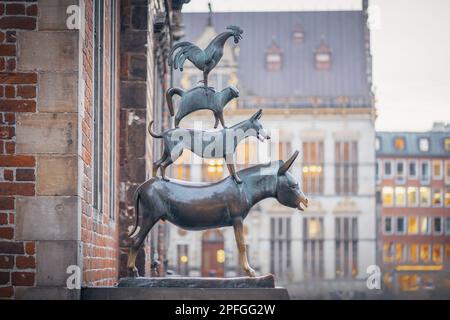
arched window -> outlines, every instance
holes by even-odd
[[[304,39],[304,30],[302,26],[301,25],[297,25],[294,30],[292,34],[292,38],[294,43],[302,43]]]
[[[271,72],[275,72],[281,70],[282,64],[282,51],[280,47],[273,41],[271,45],[266,51],[266,69]]]
[[[322,41],[318,48],[316,49],[315,54],[315,66],[317,70],[329,70],[331,67],[331,51],[327,44],[326,43]]]

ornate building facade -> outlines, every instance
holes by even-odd
[[[304,192],[310,199],[310,206],[304,213],[283,207],[274,200],[266,200],[254,208],[245,222],[245,232],[249,253],[249,261],[259,274],[275,273],[278,283],[287,286],[292,297],[310,297],[329,296],[338,292],[365,293],[366,268],[376,263],[375,158],[375,110],[371,84],[371,63],[369,31],[366,26],[366,8],[362,11],[313,12],[189,13],[183,16],[187,39],[204,48],[213,37],[231,24],[243,28],[243,40],[236,46],[230,42],[225,45],[223,59],[210,75],[209,84],[219,91],[230,85],[238,86],[240,97],[232,101],[225,110],[225,122],[229,126],[250,117],[259,109],[263,109],[262,123],[272,136],[271,143],[261,143],[251,139],[239,146],[237,152],[238,168],[275,159],[286,159],[296,150],[300,150],[300,158],[291,170],[302,183]],[[170,234],[169,267],[176,273],[186,275],[241,275],[233,232],[231,228],[204,232],[189,232],[171,226]],[[222,160],[200,159],[185,152],[172,168],[172,177],[197,181],[216,181],[229,174]],[[175,71],[176,83],[185,90],[200,84],[201,73],[186,64],[183,74]],[[213,122],[212,114],[199,112],[184,119],[180,125],[184,127],[211,129]]]

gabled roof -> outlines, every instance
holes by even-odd
[[[310,106],[312,97],[319,97],[322,104],[339,105],[347,99],[337,99],[343,96],[348,97],[348,106],[361,107],[373,107],[370,78],[371,67],[366,51],[364,12],[360,11],[324,11],[322,12],[236,12],[216,13],[212,14],[212,23],[217,33],[223,32],[228,25],[236,25],[244,29],[243,38],[239,44],[240,49],[237,58],[239,87],[241,91],[240,106],[242,101],[250,97],[264,97],[267,101],[290,97],[294,107]],[[209,13],[184,13],[184,19],[186,36],[181,40],[194,42],[201,36],[207,24]],[[282,70],[276,72],[269,72],[265,66],[265,53],[274,40],[283,52]],[[327,70],[316,70],[314,53],[323,41],[330,49],[332,57],[331,69]],[[296,43],[293,38],[293,33],[300,25],[304,33],[304,40],[300,43]],[[230,45],[235,46],[230,39]]]

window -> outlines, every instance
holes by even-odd
[[[450,151],[450,138],[445,138],[444,141],[444,150],[446,151]]]
[[[290,225],[291,219],[288,217],[272,217],[270,225],[271,229],[270,234],[270,250],[271,254],[270,267],[271,273],[279,274],[280,275],[285,274],[291,267],[291,232]]]
[[[450,206],[450,187],[446,187],[445,190],[445,196],[444,203],[445,201],[445,206],[448,207]]]
[[[398,160],[396,163],[396,182],[399,183],[404,183],[405,181],[406,176],[405,167],[405,162],[402,160]]]
[[[258,149],[259,145],[253,141],[247,140],[241,143],[237,146],[235,154],[236,156],[236,170],[240,170],[251,166],[255,164],[259,163],[258,153]],[[283,142],[279,142],[279,159],[287,159],[291,154],[280,153],[281,147],[285,147],[287,143],[289,148],[290,147],[289,143]],[[286,149],[282,151],[287,151]]]
[[[406,206],[406,192],[405,187],[395,187],[395,206],[399,207],[403,207]]]
[[[418,244],[414,243],[413,242],[410,246],[409,251],[409,261],[415,263],[419,262],[418,261]]]
[[[280,71],[282,67],[282,51],[280,47],[273,41],[271,45],[266,51],[266,70],[270,72],[273,72]]]
[[[445,184],[450,184],[450,160],[446,160],[445,163]]]
[[[405,218],[403,217],[397,217],[396,224],[396,233],[399,234],[404,234],[406,231],[405,222]]]
[[[432,164],[433,172],[433,179],[442,179],[442,161],[438,160],[433,160]]]
[[[418,197],[417,199],[418,188],[416,187],[409,187],[407,188],[408,206],[411,207],[417,207],[418,205]]]
[[[358,189],[358,153],[357,142],[353,141],[351,142],[347,141],[347,142],[341,141],[343,142],[336,142],[335,147],[336,158],[335,169],[335,189],[337,194],[356,194]]]
[[[430,232],[430,221],[429,217],[423,216],[421,217],[420,218],[420,233],[423,234],[429,234]]]
[[[390,161],[385,161],[384,164],[384,176],[387,177],[391,177],[392,175],[392,162]]]
[[[409,161],[408,168],[408,174],[409,178],[417,178],[417,162],[413,160],[411,161]]]
[[[188,276],[189,274],[189,264],[188,245],[186,244],[178,244],[177,247],[177,253],[178,261],[177,270],[178,274],[184,276]]]
[[[382,190],[382,200],[383,206],[388,207],[394,206],[393,205],[393,200],[394,202],[393,196],[394,190],[393,192],[393,187],[383,187]]]
[[[304,236],[303,247],[304,257],[303,261],[304,277],[306,279],[323,278],[324,274],[324,241],[323,222],[323,218],[303,218],[303,232]]]
[[[175,179],[182,180],[187,180],[187,181],[191,180],[191,164],[193,163],[192,152],[189,150],[184,150],[182,154],[177,160],[172,167],[172,175]]]
[[[438,207],[442,206],[442,190],[440,189],[433,189],[432,201],[432,205]]]
[[[302,43],[304,39],[304,31],[302,26],[298,25],[295,29],[293,33],[293,39],[294,43]]]
[[[376,175],[376,181],[378,184],[381,180],[381,160],[377,160],[375,165]]]
[[[393,231],[392,221],[392,217],[385,217],[384,220],[384,233],[387,234],[391,234]]]
[[[420,138],[419,141],[419,150],[422,152],[428,152],[429,150],[429,139],[427,138]]]
[[[450,217],[446,217],[446,234],[450,234]]]
[[[430,168],[429,170],[430,165],[429,161],[425,160],[423,161],[421,161],[420,174],[420,178],[422,183],[429,183],[430,179]]]
[[[222,159],[205,159],[205,162],[203,166],[203,174],[204,180],[208,182],[212,182],[220,180],[223,176],[224,164],[224,160]]]
[[[394,146],[397,151],[403,151],[405,148],[405,139],[402,137],[396,137],[394,140]]]
[[[405,260],[405,245],[404,247],[402,243],[396,243],[395,248],[395,261],[397,262],[401,262]]]
[[[443,261],[443,248],[441,244],[433,244],[432,249],[432,261],[437,264],[441,264]]]
[[[96,210],[98,219],[103,209],[103,123],[104,83],[104,17],[104,2],[99,0],[95,0],[93,6],[94,23],[93,28],[93,55],[94,59],[93,64],[93,135],[93,189],[92,193],[93,197],[93,206]]]
[[[393,261],[393,255],[394,245],[392,242],[388,242],[383,244],[383,262],[388,263],[394,262]]]
[[[303,174],[303,191],[309,194],[323,194],[323,184],[324,179],[323,164],[324,160],[323,147],[323,142],[303,142],[303,166],[302,170]]]
[[[421,244],[420,247],[420,260],[423,262],[428,262],[430,259],[430,245],[428,244]]]
[[[430,188],[426,187],[421,187],[419,188],[420,196],[420,206],[423,207],[429,207],[430,205]]]
[[[433,217],[433,233],[436,234],[441,234],[443,230],[442,225],[442,218],[440,217]]]
[[[418,233],[418,218],[416,217],[408,217],[408,234],[409,234],[413,235]]]
[[[338,278],[355,278],[358,273],[358,220],[354,217],[343,217],[341,218],[335,218],[335,238],[336,236],[335,246],[336,254],[335,258],[336,276]]]
[[[381,147],[381,139],[378,137],[376,137],[375,142],[375,147],[376,151],[380,151]]]

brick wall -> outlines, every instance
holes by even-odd
[[[15,214],[16,196],[35,196],[36,164],[36,157],[32,155],[16,155],[16,120],[18,114],[36,112],[37,72],[21,72],[17,70],[17,46],[16,35],[19,30],[36,30],[37,4],[32,1],[16,1],[12,3],[4,2],[0,3],[0,299],[14,297],[15,287],[30,286],[35,286],[36,247],[35,241],[17,241],[15,235]]]

